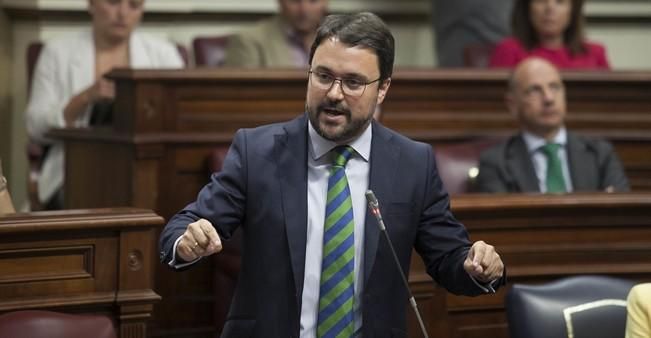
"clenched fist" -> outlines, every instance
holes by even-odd
[[[211,223],[205,219],[201,219],[193,223],[189,224],[186,230],[178,244],[176,252],[178,257],[185,262],[190,262],[200,257],[209,255],[220,252],[222,249],[222,245],[221,240],[217,232]]]
[[[472,246],[464,263],[464,269],[467,272],[477,280],[484,283],[490,282],[503,276],[504,269],[504,265],[499,255],[493,246],[489,245],[482,241],[477,241]]]

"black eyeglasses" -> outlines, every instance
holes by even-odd
[[[310,83],[317,88],[321,90],[329,91],[335,82],[339,80],[343,94],[352,97],[359,97],[363,95],[367,86],[380,80],[381,78],[372,81],[366,82],[361,79],[351,78],[340,78],[326,72],[309,70],[310,78]]]

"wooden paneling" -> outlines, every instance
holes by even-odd
[[[166,219],[190,202],[209,178],[205,161],[211,150],[225,152],[236,129],[291,119],[303,112],[308,74],[303,71],[281,70],[269,71],[255,70],[193,69],[189,70],[116,70],[109,75],[117,81],[117,100],[114,113],[114,124],[110,130],[58,130],[51,135],[66,141],[66,206],[73,208],[129,205],[153,209]],[[515,125],[504,108],[503,97],[508,74],[504,71],[462,70],[402,69],[395,72],[388,96],[382,107],[382,123],[412,138],[432,144],[440,148],[483,138],[502,138],[516,131]],[[568,95],[569,107],[568,126],[581,134],[604,136],[613,142],[622,160],[634,190],[651,191],[651,97],[648,93],[651,83],[651,72],[564,72]],[[152,337],[212,337],[220,328],[226,305],[212,303],[217,290],[213,282],[222,277],[212,275],[224,267],[214,268],[212,260],[206,260],[188,272],[174,273],[159,264],[155,272],[155,286],[164,299],[155,309]],[[489,296],[474,306],[483,316],[468,315],[465,307],[439,308],[437,304],[450,298],[440,290],[434,289],[426,276],[421,276],[413,282],[425,301],[431,330],[447,333],[439,337],[478,337],[483,332],[498,337],[505,331],[501,301]],[[521,280],[533,280],[542,272],[546,279],[572,271],[625,273],[620,262],[638,255],[633,249],[613,250],[615,259],[598,267],[586,263],[599,252],[599,241],[594,237],[585,237],[594,239],[596,244],[576,250],[545,244],[530,252],[507,246],[507,256],[515,249],[522,261],[547,259],[550,267],[527,271],[525,266],[514,267]],[[481,227],[472,231],[502,244],[501,233],[508,233],[522,240],[522,246],[558,232],[561,240],[570,235],[561,230],[579,213],[591,227],[613,217],[592,217],[573,206],[566,211],[559,206],[556,211],[560,215],[552,220],[542,207],[518,215],[518,209],[503,209],[498,226],[529,226],[531,219],[545,219],[560,228],[506,229],[485,233]],[[459,212],[472,228],[477,221],[494,218],[493,209],[480,209]],[[459,325],[478,320],[476,327]],[[610,236],[603,227],[599,229],[600,236]],[[564,263],[553,270],[550,265],[554,262]],[[585,230],[576,236],[589,236],[590,231]],[[564,256],[554,255],[562,250]]]
[[[155,249],[155,230],[163,224],[163,219],[150,211],[124,208],[114,209],[81,210],[55,212],[43,212],[10,215],[0,218],[0,270],[0,312],[28,309],[46,309],[77,313],[103,313],[112,317],[122,338],[145,338],[154,303],[159,302],[160,296],[153,291],[153,264],[157,264],[157,255]]]
[[[117,70],[110,75],[118,81],[118,96],[125,97],[116,108],[116,131],[137,135],[156,133],[164,141],[181,140],[189,142],[217,145],[216,139],[228,138],[238,129],[291,119],[303,112],[307,79],[306,72],[294,70],[261,71],[257,70],[193,69],[160,71],[136,70]],[[518,130],[514,120],[506,111],[503,100],[508,72],[498,70],[487,70],[397,69],[394,74],[391,87],[382,108],[382,123],[408,136],[434,145],[456,143],[478,138],[504,137]],[[596,72],[575,72],[563,72],[567,89],[568,111],[567,125],[573,131],[586,135],[604,137],[610,140],[620,154],[634,190],[651,190],[651,156],[647,156],[651,141],[651,97],[648,92],[651,81],[651,72],[642,71]]]

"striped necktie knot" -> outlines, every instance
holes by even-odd
[[[353,148],[347,145],[345,146],[338,146],[332,149],[334,157],[333,164],[333,166],[341,167],[345,167],[348,161],[352,156],[354,152],[355,152]]]

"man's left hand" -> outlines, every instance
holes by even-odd
[[[496,252],[494,247],[482,241],[477,241],[472,246],[464,263],[464,270],[477,280],[484,283],[491,282],[502,277],[504,270],[504,265],[498,253]]]

